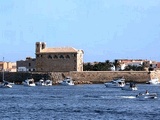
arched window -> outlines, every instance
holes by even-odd
[[[74,57],[78,56],[76,55],[78,54],[74,54]]]
[[[67,56],[65,57],[69,59],[71,57],[69,55],[65,55]]]
[[[64,56],[62,55],[60,55],[60,58],[64,58]]]
[[[50,55],[48,55],[48,59],[52,59],[52,56]]]
[[[54,55],[54,58],[57,59],[59,57],[56,55]]]

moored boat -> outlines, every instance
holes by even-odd
[[[45,86],[52,86],[52,80],[48,80],[50,79],[46,80],[45,81]]]
[[[107,87],[120,88],[125,86],[125,79],[123,78],[114,78],[112,81],[104,83],[105,86]]]
[[[38,86],[44,86],[45,84],[44,80],[42,79],[39,80],[39,81],[35,83],[37,87]]]
[[[160,82],[158,78],[152,78],[154,79],[150,79],[147,83],[147,84],[151,84],[155,85],[160,84]]]
[[[21,83],[25,86],[32,86],[30,87],[35,86],[36,86],[34,82],[34,79],[33,78],[29,78],[25,80]]]
[[[74,85],[74,84],[73,80],[69,77],[66,78],[59,83],[62,85],[69,86],[70,85]]]
[[[0,83],[0,88],[12,88],[12,84],[11,86],[10,82],[4,80],[4,68],[3,71],[2,80],[3,80],[1,84]],[[3,58],[3,64],[4,62],[4,56]]]
[[[0,84],[0,88],[12,88],[12,86],[8,81],[4,81]]]

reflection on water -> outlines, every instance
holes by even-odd
[[[102,84],[96,84],[94,85],[86,85],[64,86],[48,86],[50,87],[43,86],[29,87],[25,87],[21,85],[15,85],[10,89],[0,89],[0,113],[1,119],[8,120],[38,120],[43,120],[41,119],[50,120],[96,120],[121,119],[125,120],[132,119],[140,120],[153,119],[160,119],[160,105],[159,107],[160,100],[159,96],[160,92],[160,86],[155,86],[144,84],[138,84],[138,91],[125,91],[118,88],[107,88]],[[158,94],[158,98],[149,100],[140,100],[135,97],[139,92],[144,92],[147,90],[150,92],[154,92]]]

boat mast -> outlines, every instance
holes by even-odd
[[[4,83],[4,56],[3,58],[3,77],[2,75],[3,78],[2,79]]]

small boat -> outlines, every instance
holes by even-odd
[[[4,81],[0,84],[0,88],[12,88],[12,86],[8,81]]]
[[[136,95],[136,98],[143,99],[156,99],[157,97],[157,93],[148,93],[148,91],[145,92],[147,93],[141,94],[143,93],[138,93],[140,94]]]
[[[34,82],[34,79],[33,78],[29,78],[27,79],[21,83],[25,86],[36,86]]]
[[[138,90],[138,89],[135,83],[131,83],[128,85],[124,85],[126,86],[122,87],[122,91],[123,90],[133,91]]]
[[[45,86],[52,86],[52,80],[48,80],[50,79],[46,80],[45,81]]]
[[[10,85],[15,85],[15,83],[13,82],[9,82]]]
[[[39,80],[39,81],[35,83],[37,87],[38,86],[44,86],[45,84],[44,80],[42,79]]]
[[[155,79],[152,79],[145,83],[150,84],[151,84],[155,85],[160,84],[160,82],[158,78],[153,78]]]
[[[66,78],[59,83],[62,85],[66,85],[66,86],[70,85],[74,85],[74,84],[73,80],[69,77]]]
[[[114,78],[112,81],[104,83],[105,86],[107,87],[120,88],[125,86],[125,79],[123,78]]]
[[[3,73],[2,78],[3,82],[0,84],[0,88],[12,88],[12,84],[11,86],[10,82],[4,80],[4,70],[3,68]],[[3,58],[3,64],[4,62],[4,56]]]

